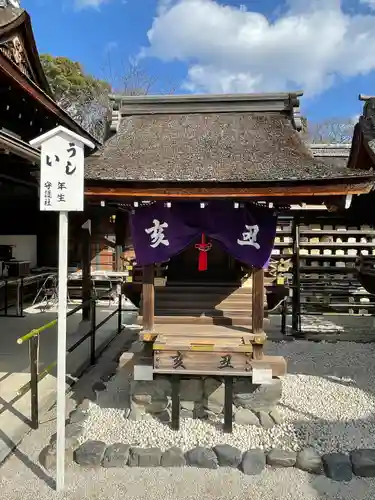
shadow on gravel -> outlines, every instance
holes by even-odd
[[[322,379],[328,383],[351,389],[358,389],[373,399],[373,405],[375,410],[375,343],[357,344],[357,348],[349,349],[348,343],[344,342],[330,343],[326,342],[316,343],[305,341],[296,341],[292,343],[269,343],[266,348],[267,354],[280,355],[286,357],[288,364],[288,374],[309,376],[317,379]],[[340,441],[340,437],[344,436],[348,449],[363,448],[374,448],[371,430],[375,425],[375,412],[367,417],[350,420],[332,420],[317,418],[312,411],[294,408],[283,402],[279,406],[302,415],[308,420],[308,424],[303,420],[297,420],[293,423],[299,444],[305,443],[307,438],[313,438],[323,447],[329,443],[334,448]],[[336,484],[340,496],[334,496],[342,500],[351,498],[359,499],[375,499],[375,486],[373,481],[361,478],[354,478],[351,486],[345,483],[335,483],[327,478],[315,476],[309,476],[309,483],[319,495],[319,500],[324,500],[332,498],[329,493],[324,490],[324,485]],[[323,391],[321,395],[323,405],[329,404]],[[353,496],[353,482],[355,482],[355,495]],[[350,404],[350,392],[346,403]],[[343,409],[346,401],[342,401]]]
[[[37,476],[41,480],[45,482],[50,488],[55,489],[55,480],[48,475],[43,469],[43,468],[32,460],[20,450],[12,440],[4,433],[0,429],[0,439],[9,447],[14,449],[11,455],[15,456],[19,460]]]

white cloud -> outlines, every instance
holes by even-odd
[[[370,9],[375,10],[375,0],[360,0],[360,3],[368,6]]]
[[[81,9],[90,8],[99,9],[99,7],[105,3],[106,3],[110,0],[75,0],[75,5],[77,9]]]
[[[375,70],[375,15],[350,15],[342,10],[340,0],[287,0],[288,11],[271,23],[263,14],[241,7],[220,4],[215,0],[160,0],[158,13],[148,33],[149,46],[142,51],[142,56],[153,56],[165,61],[181,60],[190,64],[185,85],[190,91],[231,92],[269,91],[302,89],[310,96],[321,92],[332,86],[338,77],[347,78]],[[369,3],[375,0],[365,0]]]

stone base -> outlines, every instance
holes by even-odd
[[[234,422],[240,425],[258,425],[267,429],[282,423],[282,417],[276,408],[282,396],[281,379],[273,379],[272,385],[253,385],[250,378],[236,378],[233,385],[233,406]],[[224,384],[222,380],[210,377],[201,377],[203,378],[182,379],[180,385],[181,418],[219,419],[223,418],[224,402]],[[134,381],[131,386],[129,418],[133,420],[146,420],[150,418],[157,418],[164,422],[169,422],[171,415],[171,384],[168,378],[161,377],[151,381]]]

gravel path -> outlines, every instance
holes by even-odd
[[[65,494],[57,495],[51,488],[51,477],[38,463],[39,452],[48,443],[50,436],[55,430],[54,411],[44,417],[42,427],[26,437],[16,454],[0,467],[0,491],[7,500],[48,500],[60,499],[79,500],[124,500],[215,500],[314,500],[375,500],[375,480],[355,478],[348,484],[334,482],[323,476],[313,476],[296,469],[267,469],[259,476],[249,477],[236,470],[170,469],[146,469],[128,468],[121,470],[100,469],[95,471],[83,469],[71,464],[67,469]],[[353,426],[350,431],[356,430],[357,442],[364,440],[373,444],[374,425],[370,420],[374,407],[375,368],[373,362],[375,346],[354,344],[315,344],[303,342],[268,345],[268,352],[285,355],[289,361],[289,374],[284,384],[283,413],[294,426],[301,425],[311,425],[317,439],[319,426],[330,426],[343,443],[350,439],[343,431],[348,423]],[[90,387],[97,379],[97,374],[91,379],[88,375],[83,386]],[[101,428],[111,428],[111,421],[101,420]],[[121,428],[126,428],[126,422],[122,415]],[[117,401],[118,406],[121,402],[121,396]]]
[[[244,450],[251,448],[297,450],[312,445],[320,452],[341,451],[346,452],[359,447],[375,448],[375,364],[370,361],[375,358],[375,344],[340,343],[334,344],[298,341],[268,344],[267,353],[285,356],[288,361],[288,374],[283,381],[283,396],[279,409],[286,422],[267,431],[259,427],[234,425],[233,433],[228,435],[221,432],[221,424],[198,420],[181,419],[181,432],[175,433],[166,425],[156,420],[136,422],[124,419],[124,412],[128,395],[127,380],[121,372],[108,383],[106,392],[99,394],[98,404],[91,404],[89,419],[85,423],[85,433],[83,439],[99,439],[108,443],[123,442],[142,447],[155,446],[165,449],[175,445],[185,450],[198,445],[211,447],[221,443],[227,443]]]

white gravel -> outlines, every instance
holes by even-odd
[[[135,422],[125,419],[124,410],[126,399],[127,379],[120,373],[108,383],[108,391],[100,396],[98,403],[91,405],[83,439],[100,439],[107,443],[122,442],[144,447],[155,446],[165,449],[175,444],[185,450],[197,445],[212,446],[221,443],[231,444],[243,450],[256,447],[267,450],[275,447],[290,450],[297,450],[307,446],[314,446],[319,452],[342,451],[346,452],[359,447],[375,447],[375,365],[374,361],[375,346],[371,344],[341,343],[314,343],[302,341],[267,344],[268,354],[284,355],[288,361],[288,374],[283,381],[283,396],[279,409],[285,419],[285,424],[266,430],[253,426],[234,425],[233,434],[223,434],[221,424],[189,419],[181,419],[181,431],[174,432],[166,425],[154,420]]]
[[[50,474],[43,470],[38,462],[38,455],[56,429],[55,413],[55,409],[43,416],[40,428],[26,436],[16,453],[0,467],[0,484],[1,498],[8,500],[124,500],[225,500],[375,500],[375,479],[354,478],[350,483],[337,483],[323,476],[313,476],[296,469],[267,469],[258,476],[246,476],[239,471],[222,468],[213,471],[193,468],[171,469],[156,468],[150,469],[131,468],[117,469],[86,469],[73,464],[68,465],[66,471],[66,491],[58,495],[51,488]],[[351,378],[354,382],[355,394],[371,394],[374,386],[374,346],[346,345],[316,345],[299,342],[292,345],[284,344],[269,346],[269,351],[277,351],[288,356],[291,361],[289,368],[291,375],[297,371],[301,377],[315,380],[316,385],[332,376],[331,382],[338,391],[345,387],[346,379]],[[80,380],[74,389],[81,397],[97,379],[98,375],[95,369]],[[310,412],[318,418],[324,409],[324,393],[320,398],[320,403],[315,400],[318,393],[315,389],[313,399],[303,398]],[[288,402],[297,405],[301,396],[285,392],[284,405]],[[114,425],[111,420],[101,420],[99,425],[109,433]],[[346,417],[355,411],[352,401],[347,401],[344,410]],[[122,394],[120,398],[115,398],[116,412],[121,415]],[[122,418],[120,428],[126,432],[128,423]],[[360,415],[367,415],[368,408],[358,408]],[[290,376],[285,384],[295,383],[296,377]],[[124,387],[124,380],[117,380],[118,388]],[[74,403],[68,399],[68,410],[72,409]],[[89,419],[93,422],[95,405]],[[167,427],[161,426],[158,432],[164,432]],[[365,417],[362,424],[370,426]],[[300,414],[300,422],[307,417]],[[338,413],[330,413],[331,418]]]

